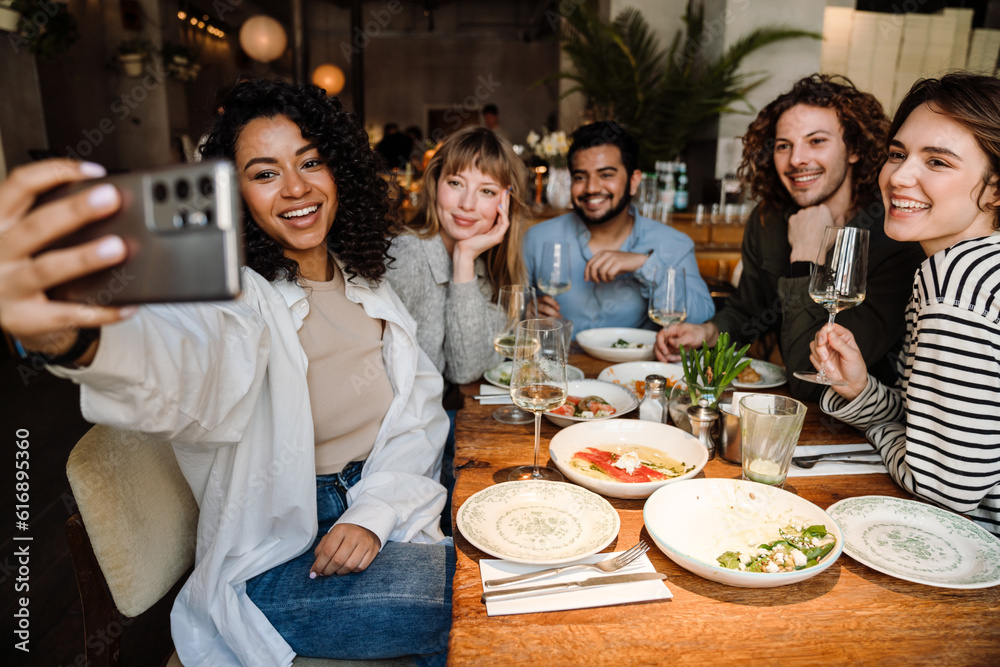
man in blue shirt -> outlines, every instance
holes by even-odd
[[[572,134],[568,157],[572,179],[571,191],[573,212],[538,224],[527,231],[523,245],[530,285],[537,286],[544,242],[557,242],[569,245],[571,273],[571,289],[556,298],[547,295],[539,297],[539,312],[544,316],[569,318],[577,331],[600,327],[659,328],[647,316],[649,293],[658,268],[671,267],[686,269],[687,321],[701,323],[713,316],[714,306],[707,287],[699,274],[692,241],[688,236],[656,221],[640,216],[630,203],[639,186],[642,174],[638,167],[638,144],[615,122],[603,121],[581,127]]]

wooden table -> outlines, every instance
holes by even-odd
[[[653,546],[648,555],[657,571],[665,573],[674,598],[670,601],[535,614],[487,617],[478,566],[479,559],[491,557],[475,548],[456,530],[457,568],[455,580],[449,665],[613,665],[617,667],[658,664],[969,665],[1000,665],[1000,588],[957,590],[930,587],[893,578],[866,567],[845,554],[829,569],[803,583],[768,589],[745,589],[726,586],[699,577],[677,566]],[[493,406],[482,406],[470,396],[478,392],[478,383],[462,387],[468,398],[457,418],[455,511],[475,492],[506,479],[510,467],[532,463],[534,425],[504,425],[492,419]],[[865,495],[911,497],[883,473],[839,476],[790,478],[785,488],[824,508],[843,498]],[[826,417],[811,403],[799,445],[863,442],[862,433]],[[606,551],[626,549],[641,539],[654,545],[642,522],[643,501],[609,499],[621,516],[620,534]],[[737,478],[740,467],[715,459],[700,473],[707,477]],[[569,361],[593,378],[608,364],[576,352]],[[547,461],[547,442],[559,429],[543,418],[541,461]]]

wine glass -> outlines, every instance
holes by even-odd
[[[535,317],[537,312],[537,302],[534,288],[524,285],[507,285],[500,288],[497,304],[498,318],[494,336],[494,348],[502,357],[513,359],[517,324],[521,321]],[[532,422],[532,415],[514,405],[498,408],[492,414],[497,421],[508,424],[524,424]]]
[[[554,298],[570,290],[571,285],[569,245],[564,243],[546,242],[543,245],[541,268],[537,282],[538,290]]]
[[[869,230],[850,227],[827,227],[815,266],[812,271],[809,286],[809,296],[829,312],[828,324],[833,324],[836,313],[859,304],[865,299],[869,237]],[[794,372],[794,377],[811,382],[829,385],[843,385],[847,383],[829,378],[822,367],[819,372]]]
[[[648,315],[651,320],[663,327],[682,322],[686,320],[686,282],[685,269],[665,266],[660,266],[655,273],[655,281],[650,292],[648,311]]]
[[[557,470],[539,465],[541,413],[559,407],[565,402],[567,394],[566,353],[561,325],[555,318],[525,320],[517,325],[513,364],[510,383],[511,397],[515,404],[534,413],[535,428],[534,465],[517,467],[508,475],[508,480],[541,480],[560,481],[564,478]]]

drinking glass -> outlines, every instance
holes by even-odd
[[[828,324],[834,324],[836,313],[861,303],[865,299],[869,236],[869,230],[849,227],[827,227],[824,233],[824,239],[811,275],[809,286],[810,297],[829,312]],[[829,385],[842,385],[847,383],[829,378],[822,367],[818,372],[794,372],[794,377],[811,382]]]
[[[516,405],[535,414],[534,465],[517,467],[508,475],[508,480],[540,480],[561,481],[564,477],[553,468],[539,466],[541,413],[559,407],[565,402],[567,394],[566,353],[561,324],[553,318],[525,320],[517,325],[510,385],[511,398]]]
[[[536,316],[537,306],[535,289],[526,285],[507,285],[500,288],[497,302],[498,314],[497,324],[494,334],[494,348],[502,357],[513,359],[517,323]],[[492,414],[497,421],[508,424],[524,424],[532,422],[532,415],[514,405],[497,408]]]
[[[554,298],[570,290],[571,285],[569,245],[564,243],[545,242],[543,246],[541,266],[537,283],[538,290]]]
[[[685,269],[665,266],[660,266],[655,273],[655,282],[650,291],[648,310],[648,316],[654,322],[664,327],[685,321],[686,317],[686,284]]]
[[[806,406],[797,400],[778,395],[754,394],[742,398],[740,402],[741,440],[743,479],[776,486],[783,487],[790,462],[796,447],[806,412]]]

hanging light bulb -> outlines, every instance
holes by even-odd
[[[280,57],[285,51],[287,44],[287,36],[285,30],[277,20],[265,15],[256,15],[247,20],[240,29],[239,40],[241,46],[248,56],[257,61],[265,63],[270,62]]]
[[[328,96],[338,95],[343,89],[345,82],[345,75],[342,69],[335,65],[326,63],[319,65],[314,69],[311,79],[313,84],[325,90]]]

